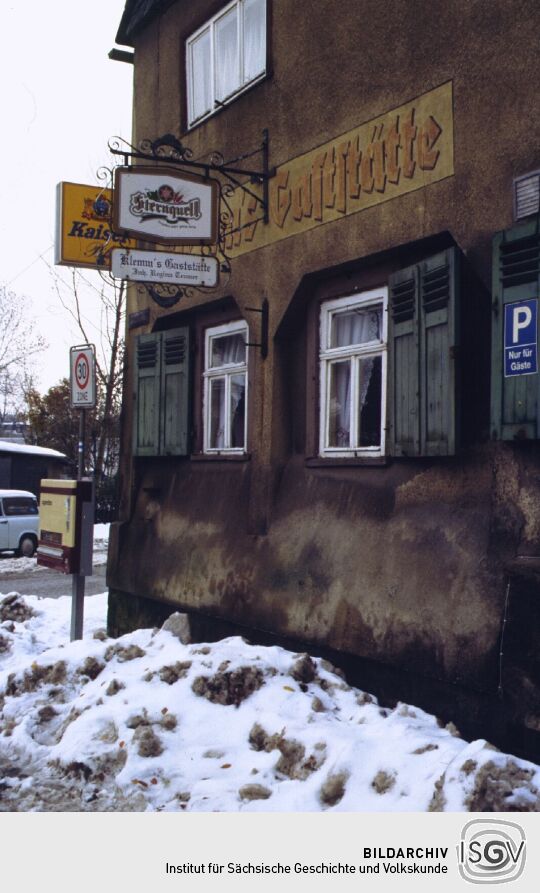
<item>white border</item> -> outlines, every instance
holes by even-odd
[[[266,57],[263,70],[256,76],[244,82],[244,0],[234,0],[204,23],[200,28],[186,39],[185,46],[186,67],[187,125],[189,129],[215,114],[223,105],[227,105],[233,101],[241,94],[263,79],[267,73],[267,62]],[[237,18],[238,62],[239,68],[238,75],[239,87],[227,96],[220,100],[216,100],[216,79],[217,75],[215,25],[235,7],[239,10]],[[208,30],[210,37],[210,59],[211,109],[197,117],[193,117],[194,104],[193,89],[193,59],[192,50],[194,43]],[[267,54],[267,0],[265,0],[264,17],[264,39],[265,49]]]
[[[385,286],[375,289],[326,301],[321,305],[320,314],[319,389],[320,397],[319,442],[319,456],[324,457],[350,457],[381,456],[385,454],[387,371],[387,322],[388,290]],[[381,403],[381,430],[380,447],[328,447],[329,440],[327,407],[329,400],[330,365],[337,360],[353,357],[353,372],[351,384],[351,396],[352,418],[351,433],[357,432],[357,403],[356,396],[358,359],[381,354],[382,362]],[[382,339],[360,345],[334,348],[330,347],[331,321],[334,314],[348,308],[360,307],[364,308],[382,304]]]
[[[205,330],[205,347],[203,379],[204,383],[203,394],[203,452],[209,454],[231,454],[244,455],[247,449],[248,387],[248,348],[246,347],[245,363],[240,364],[236,363],[210,368],[209,364],[212,339],[217,337],[241,333],[245,335],[245,341],[248,342],[248,327],[245,320],[237,320],[232,322],[209,328]],[[210,384],[212,379],[225,376],[225,401],[227,415],[229,414],[230,400],[230,382],[231,374],[245,373],[246,379],[244,417],[244,446],[240,448],[230,447],[212,448],[209,443],[210,438],[211,418]],[[228,436],[228,426],[225,434]]]

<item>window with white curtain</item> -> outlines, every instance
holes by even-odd
[[[217,452],[241,453],[246,450],[247,400],[247,351],[246,344],[248,333],[247,325],[243,320],[207,329],[205,335],[204,406],[204,451],[208,453]]]
[[[327,301],[321,305],[320,334],[320,455],[325,456],[384,455],[384,425],[386,400],[387,288],[380,288],[356,295]]]
[[[263,77],[266,71],[266,0],[235,0],[224,8],[189,38],[186,43],[188,126],[192,125],[212,114],[223,104],[228,103],[244,90]]]

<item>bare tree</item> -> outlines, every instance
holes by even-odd
[[[25,299],[8,290],[3,284],[0,288],[0,421],[4,421],[6,415],[19,413],[24,405],[24,396],[31,384],[32,369],[35,358],[46,346],[46,341],[36,330],[35,323],[27,311]]]
[[[81,340],[88,344],[94,344],[96,349],[96,407],[87,415],[85,465],[94,475],[96,486],[97,518],[101,520],[112,520],[116,505],[116,480],[119,460],[121,395],[124,353],[123,330],[126,291],[124,282],[118,283],[103,275],[93,281],[79,270],[71,268],[67,276],[49,266],[54,288],[61,303],[76,325]],[[32,441],[45,445],[65,443],[66,454],[71,455],[73,444],[77,438],[78,413],[70,407],[69,381],[63,380],[42,396],[34,388],[28,387],[26,397],[26,416]],[[86,319],[84,305],[89,298],[95,302],[96,293],[99,300],[100,317],[97,327]]]
[[[123,326],[125,311],[125,281],[118,283],[109,278],[100,277],[98,287],[79,270],[72,267],[68,281],[60,277],[55,270],[51,270],[55,290],[62,305],[76,324],[84,343],[96,343],[96,372],[98,396],[97,416],[99,420],[99,428],[97,438],[92,446],[93,451],[92,462],[94,474],[98,480],[104,475],[109,476],[115,472],[118,459],[119,427],[118,423],[121,400],[121,389],[124,353]],[[98,338],[93,337],[84,315],[82,290],[92,289],[99,295],[100,315]]]

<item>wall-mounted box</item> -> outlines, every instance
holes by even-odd
[[[92,575],[94,501],[93,484],[90,480],[79,481],[46,479],[41,481],[40,498],[40,524],[37,557],[37,564],[54,569],[66,574]]]

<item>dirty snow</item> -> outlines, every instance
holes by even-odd
[[[483,740],[468,743],[422,710],[400,703],[394,709],[382,708],[374,697],[348,685],[328,663],[279,648],[254,646],[235,636],[212,644],[182,644],[170,631],[143,629],[114,640],[105,637],[106,593],[86,599],[84,640],[69,644],[70,598],[43,599],[13,595],[0,596],[0,811],[501,811],[540,811],[540,766],[500,753]]]
[[[18,557],[11,557],[12,553],[2,553],[0,556],[0,575],[25,573],[31,573],[39,569],[35,555],[33,558]]]
[[[93,567],[106,564],[107,560],[107,553],[110,524],[94,524],[93,564]]]

